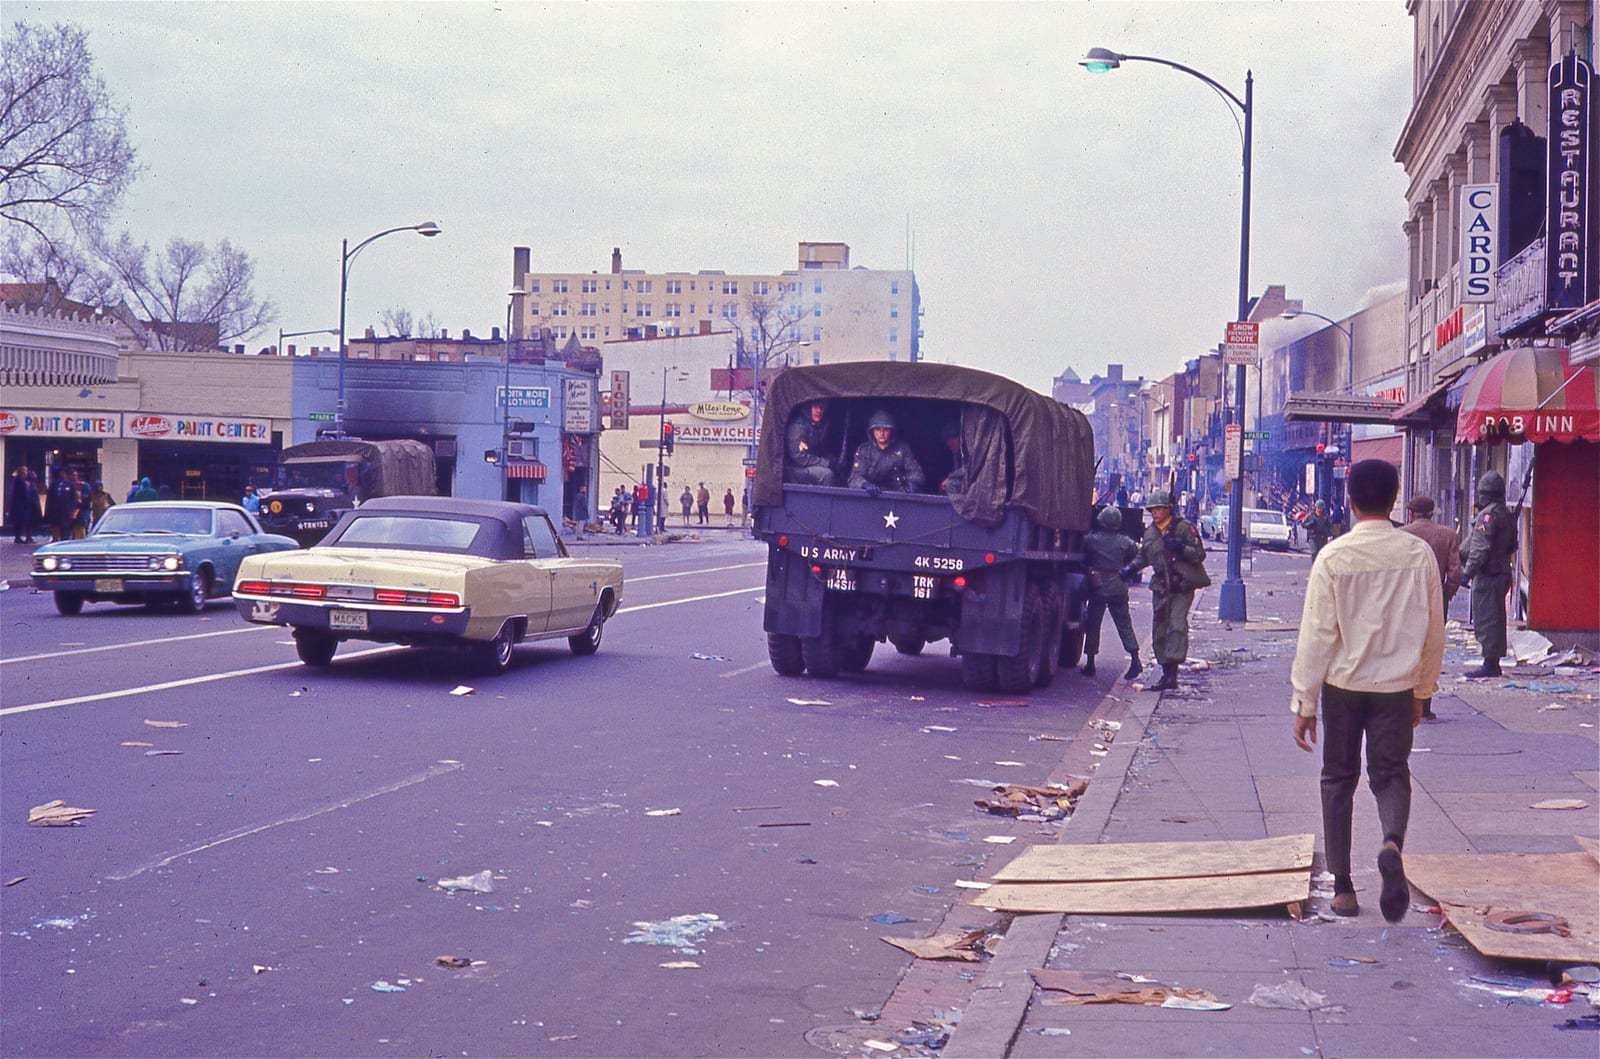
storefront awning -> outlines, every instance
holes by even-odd
[[[1592,366],[1571,366],[1566,347],[1522,347],[1506,350],[1481,366],[1466,386],[1457,420],[1456,443],[1487,441],[1600,441],[1600,373]]]
[[[537,462],[518,463],[514,462],[507,465],[508,479],[524,479],[539,482],[546,480],[548,470],[544,464]]]
[[[1431,424],[1433,420],[1432,412],[1441,404],[1439,400],[1455,381],[1454,377],[1441,382],[1413,400],[1403,405],[1390,415],[1390,422],[1401,425],[1413,425],[1425,426]]]
[[[1284,418],[1293,422],[1298,420],[1391,425],[1393,414],[1402,408],[1399,402],[1385,398],[1360,394],[1298,392],[1289,394],[1284,407]]]

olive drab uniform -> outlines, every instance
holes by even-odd
[[[1129,612],[1129,588],[1120,572],[1137,558],[1139,546],[1121,531],[1121,512],[1115,507],[1106,507],[1097,515],[1097,528],[1086,536],[1083,543],[1084,561],[1088,569],[1089,599],[1085,622],[1084,675],[1095,675],[1094,657],[1098,652],[1101,628],[1105,614],[1109,611],[1121,643],[1132,661],[1126,679],[1133,679],[1141,669],[1138,659],[1139,647]]]
[[[1483,650],[1483,665],[1471,675],[1491,676],[1500,674],[1500,661],[1506,652],[1506,596],[1511,584],[1513,558],[1517,544],[1516,520],[1504,505],[1505,481],[1498,473],[1491,471],[1480,476],[1476,498],[1478,511],[1473,520],[1467,546],[1463,577],[1471,583],[1470,606],[1475,638]]]
[[[1312,558],[1315,558],[1333,535],[1333,524],[1331,518],[1322,510],[1315,510],[1304,519],[1303,527],[1310,545]]]
[[[821,423],[813,423],[810,418],[810,404],[805,404],[798,409],[787,426],[785,433],[784,481],[788,483],[827,486],[837,486],[837,476],[823,453],[823,436],[826,420]]]
[[[1196,590],[1212,583],[1203,566],[1205,554],[1203,542],[1194,526],[1174,512],[1164,531],[1153,523],[1146,529],[1133,569],[1150,568],[1152,597],[1154,608],[1151,645],[1155,658],[1163,667],[1162,685],[1175,688],[1177,667],[1188,657],[1189,641],[1188,617]],[[1162,506],[1152,498],[1149,507]]]
[[[875,440],[869,439],[856,449],[848,482],[849,487],[858,489],[869,484],[890,492],[921,492],[925,477],[923,469],[908,445],[904,441],[893,440],[885,447],[880,449]]]

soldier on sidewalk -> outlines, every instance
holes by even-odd
[[[1333,523],[1327,513],[1325,501],[1319,499],[1315,502],[1312,512],[1305,518],[1303,527],[1305,531],[1313,560],[1333,535]]]
[[[1358,520],[1353,530],[1328,545],[1314,561],[1306,591],[1291,679],[1295,743],[1309,753],[1315,748],[1319,697],[1324,721],[1321,797],[1327,870],[1334,876],[1333,913],[1353,917],[1359,909],[1351,874],[1353,796],[1360,779],[1362,745],[1365,740],[1368,782],[1375,799],[1384,840],[1376,861],[1382,881],[1379,910],[1390,923],[1403,918],[1410,899],[1401,858],[1409,817],[1411,794],[1409,756],[1424,702],[1435,693],[1445,645],[1441,579],[1431,549],[1414,535],[1398,532],[1387,518],[1399,492],[1397,468],[1383,460],[1364,460],[1352,467],[1346,486]]]
[[[1466,550],[1466,561],[1462,571],[1465,584],[1471,587],[1471,615],[1475,637],[1483,651],[1483,661],[1478,668],[1467,673],[1468,677],[1501,677],[1500,661],[1506,652],[1506,595],[1511,585],[1512,561],[1517,545],[1515,520],[1504,504],[1506,484],[1504,478],[1494,471],[1487,471],[1479,479],[1476,498],[1477,508]]]
[[[1123,679],[1132,680],[1140,673],[1139,647],[1128,608],[1129,588],[1120,571],[1138,555],[1138,546],[1121,531],[1122,515],[1118,508],[1107,506],[1097,514],[1097,528],[1085,537],[1083,547],[1090,593],[1085,623],[1085,664],[1081,671],[1087,677],[1097,673],[1094,660],[1098,651],[1104,615],[1109,611],[1121,642],[1131,660]]]
[[[1203,566],[1205,552],[1204,545],[1195,527],[1174,512],[1172,495],[1164,490],[1151,493],[1147,503],[1152,519],[1139,548],[1138,556],[1122,571],[1126,577],[1146,567],[1152,568],[1151,586],[1153,603],[1152,650],[1162,669],[1162,679],[1147,690],[1176,690],[1178,666],[1187,658],[1189,634],[1188,618],[1196,589],[1212,584]]]

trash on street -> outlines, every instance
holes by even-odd
[[[635,929],[624,938],[624,943],[669,946],[686,955],[698,955],[700,950],[694,946],[700,938],[712,932],[728,929],[730,925],[711,912],[676,916],[662,921],[636,921],[633,925]]]
[[[469,958],[453,955],[440,955],[435,958],[434,963],[439,966],[450,969],[462,969],[471,966],[472,962]]]
[[[71,807],[64,800],[56,800],[31,808],[29,812],[28,823],[33,826],[75,826],[81,821],[94,814],[97,810]]]
[[[1272,986],[1257,984],[1247,1002],[1253,1006],[1267,1008],[1314,1011],[1323,1010],[1328,1007],[1325,996],[1297,982],[1288,981]]]
[[[148,726],[159,728],[180,728],[189,726],[187,722],[163,720],[159,720],[145,719],[143,723]]]
[[[952,932],[936,934],[925,938],[907,938],[884,936],[880,939],[920,959],[974,962],[980,959],[979,951],[986,931],[977,930],[962,933]]]
[[[463,890],[480,893],[494,893],[492,872],[486,869],[477,873],[453,878],[440,878],[436,884],[439,888],[449,891]]]
[[[1018,784],[995,785],[988,797],[975,800],[975,806],[992,814],[1014,817],[1023,814],[1037,814],[1049,819],[1057,819],[1070,814],[1077,800],[1087,788],[1088,780],[1079,780],[1069,786],[1061,787],[1035,787]]]

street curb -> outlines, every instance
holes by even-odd
[[[1023,1025],[1033,991],[1030,969],[1044,966],[1066,917],[1056,913],[1017,914],[993,960],[987,964],[972,999],[941,1053],[950,1059],[983,1059],[1007,1055]],[[1162,695],[1145,693],[1120,680],[1113,684],[1092,716],[1074,738],[1074,746],[1103,737],[1089,724],[1107,713],[1108,701],[1130,702],[1122,726],[1057,840],[1064,844],[1097,844],[1119,799],[1132,761]],[[1118,691],[1135,696],[1130,701],[1118,695]]]

